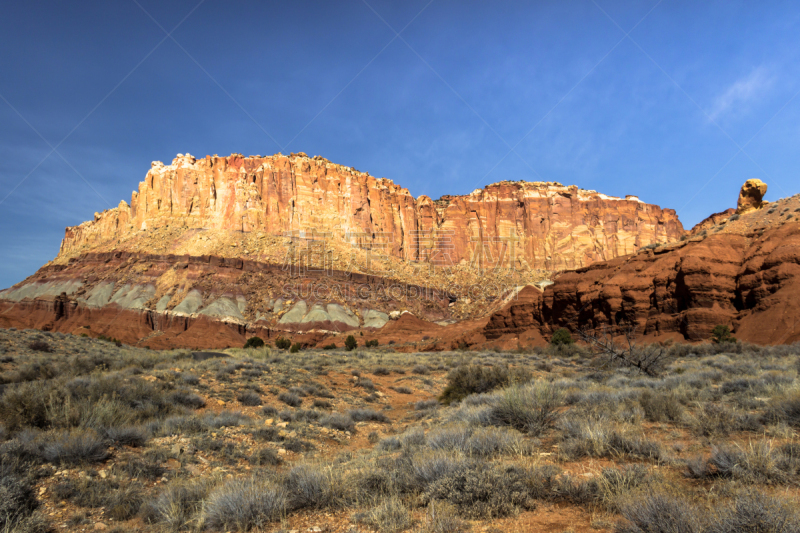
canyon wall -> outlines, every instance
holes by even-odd
[[[634,325],[637,334],[657,338],[666,336],[694,341],[708,340],[715,325],[729,325],[740,340],[763,344],[790,343],[800,341],[800,227],[795,215],[800,209],[800,195],[774,203],[769,210],[751,211],[735,219],[723,220],[716,225],[710,222],[702,233],[681,241],[561,274],[543,291],[528,288],[524,297],[491,316],[484,330],[486,338],[516,337],[525,332],[537,331],[547,338],[558,328],[564,327],[573,332],[605,329],[618,336]]]
[[[169,166],[155,161],[129,203],[121,202],[116,208],[95,214],[94,220],[66,229],[60,252],[62,259],[90,251],[113,251],[118,240],[133,233],[165,227],[199,228],[248,232],[259,231],[277,235],[328,236],[363,247],[376,248],[388,255],[410,261],[426,261],[445,266],[462,263],[551,270],[575,268],[632,253],[644,246],[676,240],[685,233],[674,211],[642,202],[631,196],[622,199],[551,182],[499,182],[462,196],[447,196],[435,201],[425,195],[415,198],[407,190],[388,180],[300,153],[291,155],[208,157],[200,159],[180,154]]]

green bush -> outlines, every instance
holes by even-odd
[[[289,353],[296,353],[300,351],[301,347],[300,343],[294,343],[291,347],[289,351],[291,352]]]
[[[255,336],[249,338],[246,342],[244,346],[245,349],[250,348],[260,348],[265,345],[264,340],[259,337]]]
[[[379,341],[376,339],[372,340],[369,340],[365,342],[365,347],[370,348],[379,346]]]
[[[500,366],[485,367],[477,365],[462,365],[449,372],[447,384],[440,398],[443,403],[448,404],[463,399],[471,394],[484,393],[508,385],[512,379],[508,368]]]
[[[336,349],[336,344],[334,343],[333,343],[326,345],[322,346],[322,349],[325,350],[332,350]]]
[[[718,325],[713,328],[712,332],[711,337],[712,342],[716,344],[727,343],[734,343],[738,341],[732,334],[729,327],[725,325]]]
[[[353,335],[349,335],[346,339],[345,342],[345,348],[349,351],[351,351],[355,349],[358,345],[357,341]]]
[[[291,345],[292,344],[290,340],[283,337],[278,337],[275,342],[276,349],[277,348],[283,350],[290,349]]]
[[[551,339],[550,344],[554,346],[572,345],[574,341],[571,335],[570,331],[565,328],[560,328],[555,331]]]

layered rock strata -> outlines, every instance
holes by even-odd
[[[709,228],[707,236],[701,235],[682,241],[565,273],[556,278],[554,284],[541,291],[529,289],[522,301],[515,302],[491,316],[483,332],[489,340],[536,330],[546,337],[559,327],[565,327],[574,332],[585,329],[597,331],[604,329],[619,335],[633,325],[638,334],[656,337],[672,334],[691,341],[707,340],[715,325],[729,325],[741,340],[763,344],[788,343],[800,340],[800,226],[795,215],[800,209],[800,196],[776,202],[774,209],[751,212],[733,221],[723,220],[721,225]]]
[[[674,241],[685,233],[674,211],[642,202],[632,195],[622,199],[552,182],[499,182],[463,196],[447,196],[435,201],[425,195],[415,198],[407,190],[384,178],[377,178],[319,157],[310,158],[301,153],[288,156],[240,156],[196,158],[180,154],[169,166],[155,161],[129,203],[122,201],[116,208],[95,214],[94,220],[66,230],[59,257],[71,257],[87,251],[109,251],[122,238],[133,233],[166,227],[202,228],[338,239],[357,246],[373,248],[401,260],[431,262],[444,266],[467,262],[485,266],[502,266],[553,270],[574,268],[632,253],[646,245]]]

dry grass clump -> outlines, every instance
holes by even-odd
[[[286,494],[284,489],[278,485],[262,479],[248,478],[231,480],[213,489],[209,494],[203,507],[202,522],[206,528],[218,531],[227,531],[231,530],[246,531],[255,528],[260,528],[279,519],[285,511],[286,503]]]
[[[747,491],[735,497],[733,502],[714,513],[707,513],[683,498],[659,493],[635,499],[622,506],[621,513],[625,519],[615,530],[619,533],[787,533],[800,531],[800,517],[796,507],[780,498],[753,491]]]
[[[619,424],[614,421],[604,417],[584,417],[579,415],[565,418],[560,425],[562,440],[559,446],[559,452],[566,460],[576,460],[582,457],[606,457],[633,456],[660,462],[670,460],[660,443],[643,437],[640,430],[630,425]]]
[[[381,502],[379,505],[369,511],[357,514],[354,518],[356,522],[365,524],[373,528],[382,533],[395,533],[407,530],[413,525],[411,514],[402,500],[396,497],[389,497]]]
[[[767,484],[776,484],[797,483],[800,479],[800,447],[791,443],[776,448],[769,440],[761,440],[744,446],[724,446],[714,447],[708,459],[697,458],[687,463],[688,471],[691,476],[698,478],[721,477],[730,478],[750,484],[762,483]]]

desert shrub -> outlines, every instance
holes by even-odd
[[[0,401],[0,417],[7,428],[13,430],[25,427],[45,428],[49,425],[48,406],[53,400],[60,402],[63,394],[49,387],[34,383],[28,382],[6,387]],[[57,397],[51,400],[51,396]]]
[[[286,350],[290,348],[292,344],[290,340],[283,337],[278,337],[275,342],[276,349],[277,348],[282,350]]]
[[[371,391],[374,391],[376,387],[375,388],[374,382],[367,378],[362,377],[358,379],[358,380],[355,384],[355,385]]]
[[[382,533],[395,533],[407,530],[412,526],[412,518],[410,512],[399,498],[393,496],[384,500],[378,505],[372,509],[364,513],[360,513],[355,516],[355,521],[365,524],[373,528]]]
[[[652,483],[654,479],[648,469],[642,465],[626,465],[619,468],[604,468],[601,473],[586,480],[570,486],[565,483],[561,485],[566,487],[568,496],[573,503],[599,505],[610,511],[618,511],[621,503],[626,501],[630,497],[631,493]]]
[[[423,364],[416,364],[412,369],[412,373],[420,375],[426,375],[430,373],[430,369],[427,365]]]
[[[417,401],[414,405],[414,409],[417,411],[433,409],[437,408],[439,405],[439,401],[432,399],[428,400],[423,400]]]
[[[515,513],[520,509],[532,509],[535,505],[530,493],[529,479],[530,475],[527,470],[516,467],[501,467],[485,463],[471,462],[459,467],[433,481],[424,492],[425,499],[429,501],[436,500],[448,502],[458,508],[460,514],[469,518],[484,519],[507,516]]]
[[[494,395],[489,417],[493,425],[506,426],[538,436],[554,424],[558,417],[558,408],[563,402],[563,393],[550,382],[538,381],[524,385],[514,385],[503,390]]]
[[[248,406],[258,406],[262,404],[262,400],[259,394],[253,391],[243,391],[237,396],[237,400],[243,405]]]
[[[247,349],[250,348],[260,348],[265,345],[264,340],[257,336],[253,336],[248,339],[247,340],[243,348]]]
[[[335,413],[321,417],[319,421],[321,426],[342,431],[355,432],[355,425],[353,420],[350,415],[346,415],[338,413]]]
[[[31,486],[24,478],[9,474],[5,474],[0,477],[0,531],[6,532],[17,531],[16,526],[33,512],[38,507],[38,502]]]
[[[249,458],[250,463],[257,466],[268,465],[279,465],[282,461],[275,449],[267,447],[263,447],[257,449]]]
[[[353,335],[348,335],[346,338],[345,343],[345,347],[347,351],[351,351],[355,349],[358,345],[357,341]]]
[[[157,463],[149,460],[138,459],[134,458],[126,461],[120,462],[115,465],[115,469],[117,469],[121,472],[132,478],[141,478],[153,481],[161,477],[165,473],[166,469]]]
[[[504,428],[475,428],[463,425],[442,427],[432,430],[426,437],[427,446],[433,450],[458,451],[468,456],[481,457],[488,457],[520,450],[523,445],[523,441],[520,435],[515,431]]]
[[[31,514],[14,524],[13,533],[52,533],[54,529],[46,516],[41,511],[37,510]],[[8,530],[3,529],[4,532]]]
[[[626,523],[619,524],[616,531],[620,533],[700,533],[703,529],[697,510],[684,501],[662,494],[654,494],[640,498],[633,499],[621,507],[621,513],[626,520]]]
[[[484,393],[508,385],[510,378],[510,374],[507,368],[499,366],[486,367],[477,365],[462,365],[450,371],[447,384],[439,400],[448,405],[453,402],[458,401],[472,394]]]
[[[796,392],[780,399],[773,401],[771,406],[767,410],[764,419],[772,423],[784,423],[794,427],[800,427],[800,392]]]
[[[677,397],[673,394],[658,393],[648,390],[644,390],[639,398],[639,402],[644,412],[646,419],[653,422],[679,421],[682,418],[684,410]]]
[[[199,378],[195,375],[187,373],[182,373],[180,377],[183,382],[188,385],[194,386],[199,384],[200,382]]]
[[[800,531],[800,518],[795,507],[781,499],[751,490],[741,495],[737,496],[732,506],[723,509],[707,529],[707,533],[786,533]]]
[[[289,353],[297,353],[301,350],[301,346],[302,347],[300,343],[294,343],[291,347],[289,351],[291,352]]]
[[[149,431],[145,428],[137,426],[126,426],[122,427],[112,427],[103,429],[102,434],[106,439],[118,445],[123,445],[133,447],[140,447],[144,445],[150,437]]]
[[[733,431],[753,431],[757,432],[761,430],[762,426],[756,416],[745,413],[735,413],[723,405],[710,404],[706,403],[697,411],[690,424],[692,431],[699,436],[727,436]]]
[[[49,353],[53,351],[51,346],[47,342],[40,340],[35,340],[28,345],[28,348],[34,351]]]
[[[262,407],[261,411],[264,416],[274,418],[278,416],[279,412],[277,408],[273,406],[269,405]]]
[[[376,339],[372,339],[374,340],[367,340],[365,343],[365,347],[370,348],[379,346],[379,341]]]
[[[186,391],[176,391],[170,394],[169,399],[172,403],[195,409],[203,408],[206,404],[205,399],[194,393]]]
[[[286,474],[283,484],[287,495],[287,509],[295,510],[309,508],[323,508],[336,505],[339,500],[341,487],[329,469],[312,467],[311,465],[297,465]]]
[[[358,422],[369,421],[385,423],[389,423],[390,419],[384,414],[372,409],[354,409],[348,411],[348,415],[355,421]]]
[[[108,458],[109,454],[105,442],[92,430],[77,430],[59,432],[48,435],[42,450],[42,457],[46,462],[61,464],[82,464],[100,462]]]
[[[570,331],[565,328],[558,328],[554,333],[551,339],[550,344],[554,346],[570,345],[574,343],[574,341],[571,335]]]
[[[325,350],[332,350],[336,349],[336,344],[334,343],[333,343],[326,345],[322,346],[322,349]]]
[[[238,426],[250,422],[250,418],[237,411],[229,411],[225,410],[216,414],[210,413],[204,416],[202,420],[208,426],[213,428],[232,427]]]
[[[292,407],[298,407],[302,404],[302,400],[297,394],[289,392],[283,392],[278,395],[278,399],[282,402]]]
[[[391,374],[390,370],[384,367],[377,367],[373,372],[374,375],[381,376],[387,376]]]
[[[389,388],[401,394],[405,394],[409,395],[413,393],[412,389],[408,387],[404,386],[394,386]]]
[[[786,483],[795,478],[800,472],[800,456],[793,454],[791,449],[787,454],[783,449],[777,449],[768,441],[761,441],[751,443],[746,447],[731,447],[727,446],[713,447],[710,458],[703,464],[699,459],[689,464],[689,473],[695,477],[703,477],[716,476],[732,478],[749,483]]]
[[[106,479],[87,477],[63,481],[53,486],[51,496],[57,500],[67,500],[74,504],[82,507],[95,508],[105,507],[107,515],[111,516],[114,520],[128,520],[137,514],[143,502],[142,493],[138,485],[130,483],[121,484],[118,482]]]
[[[433,501],[428,506],[425,513],[423,533],[465,533],[470,530],[470,525],[459,517],[455,507],[445,502],[439,502]]]
[[[313,451],[315,447],[312,443],[299,439],[293,438],[289,438],[284,441],[283,447],[288,450],[297,453],[301,453],[309,451]]]
[[[323,399],[317,398],[315,398],[312,403],[312,406],[316,408],[324,409],[328,409],[332,408],[332,404],[328,401]]]
[[[612,457],[620,455],[626,455],[661,461],[667,458],[662,446],[657,442],[646,439],[632,429],[624,429],[614,422],[606,417],[584,416],[570,416],[559,423],[562,431],[562,441],[559,445],[559,451],[566,459],[573,460],[582,457]]]
[[[734,343],[738,341],[732,334],[729,327],[726,325],[718,325],[713,328],[711,335],[712,342],[716,344],[729,343]]]
[[[242,531],[247,531],[253,528],[259,528],[279,519],[283,514],[286,503],[285,491],[280,487],[264,481],[251,478],[243,480],[232,480],[213,490],[209,495],[204,507],[204,522],[207,528],[224,531],[235,529]]]

